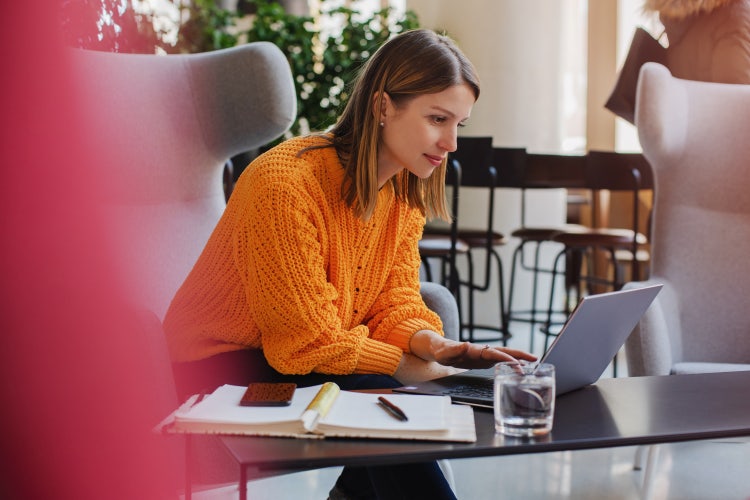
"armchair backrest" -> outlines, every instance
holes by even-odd
[[[81,100],[95,134],[102,169],[106,169],[108,181],[100,190],[112,221],[112,242],[119,257],[126,296],[137,307],[152,310],[162,319],[173,296],[193,266],[225,207],[222,172],[225,164],[231,157],[266,144],[288,129],[296,115],[296,98],[289,65],[279,48],[267,42],[259,42],[207,53],[163,56],[109,53],[75,50],[70,55],[80,78]]]
[[[655,180],[655,199],[652,217],[652,280],[665,280],[672,285],[680,313],[672,329],[679,332],[672,348],[675,361],[691,361],[748,363],[750,359],[750,324],[747,319],[750,308],[750,260],[747,255],[750,244],[750,139],[750,86],[687,81],[672,77],[667,68],[655,63],[646,63],[641,70],[637,96],[636,123],[644,154],[653,168]]]

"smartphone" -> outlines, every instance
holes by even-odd
[[[286,406],[291,404],[292,398],[296,388],[296,384],[292,383],[250,383],[240,402],[240,406]]]

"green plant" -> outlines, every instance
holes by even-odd
[[[404,17],[395,18],[392,8],[381,9],[370,16],[363,16],[356,8],[342,7],[323,11],[321,15],[339,17],[339,25],[344,27],[338,32],[326,35],[319,30],[311,16],[297,16],[286,13],[278,3],[267,0],[247,0],[257,8],[252,27],[243,34],[248,42],[268,41],[280,47],[287,57],[295,82],[298,104],[298,116],[290,131],[291,135],[303,134],[313,130],[324,130],[335,122],[342,107],[348,97],[347,85],[359,67],[378,46],[393,35],[419,26],[416,14],[409,10]]]
[[[335,122],[348,97],[347,85],[359,67],[379,45],[395,34],[420,26],[414,11],[407,11],[404,16],[396,16],[392,8],[383,9],[365,16],[356,7],[340,7],[326,10],[327,1],[323,0],[321,16],[335,17],[342,28],[332,33],[323,33],[311,16],[300,16],[287,13],[278,2],[270,0],[241,0],[240,9],[254,11],[250,28],[242,30],[237,26],[243,12],[223,9],[213,0],[172,0],[172,12],[168,16],[139,0],[63,0],[63,28],[70,45],[116,52],[171,53],[194,53],[220,49],[246,42],[267,41],[275,44],[284,52],[290,65],[297,93],[297,117],[288,135],[297,135],[326,129]]]
[[[233,31],[240,13],[224,9],[216,5],[216,0],[204,0],[173,1],[179,7],[181,22],[178,32],[177,42],[172,46],[161,45],[167,53],[191,53],[204,52],[232,47],[238,44],[239,38]]]
[[[239,38],[233,30],[241,14],[217,7],[215,0],[173,0],[167,7],[157,8],[142,0],[62,0],[60,11],[62,34],[69,46],[111,52],[142,53],[192,53],[209,51],[237,45]]]
[[[156,47],[161,46],[162,33],[155,29],[152,17],[146,12],[136,11],[128,1],[116,0],[61,0],[59,10],[61,34],[66,44],[72,47],[109,52],[140,53],[154,53]]]

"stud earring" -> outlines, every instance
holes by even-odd
[[[380,127],[384,127],[384,122],[380,121],[382,122],[379,123]]]

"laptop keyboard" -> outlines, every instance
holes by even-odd
[[[478,398],[492,400],[494,396],[493,382],[489,381],[487,385],[478,384],[474,385],[463,385],[450,388],[446,388],[443,392],[445,395],[452,396]]]

